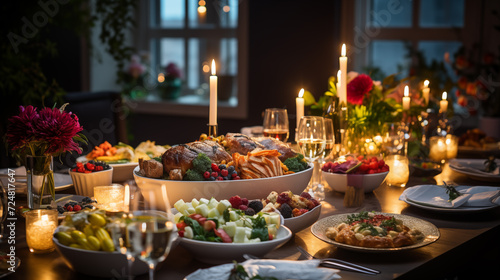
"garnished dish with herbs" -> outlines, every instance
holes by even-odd
[[[344,244],[362,247],[375,248],[396,248],[406,246],[413,245],[425,238],[424,234],[418,229],[411,229],[400,220],[388,215],[378,214],[371,212],[361,212],[356,214],[348,215],[346,220],[334,226],[327,228],[325,235],[331,239]]]

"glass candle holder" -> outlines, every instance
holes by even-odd
[[[434,136],[430,138],[429,145],[430,146],[429,157],[432,160],[440,162],[444,162],[448,159],[456,158],[458,150],[458,137],[453,135],[449,134],[445,136]]]
[[[94,198],[97,202],[99,208],[109,212],[117,212],[126,211],[129,209],[125,209],[125,186],[117,184],[114,184],[110,186],[98,186],[94,187]]]
[[[38,210],[32,210],[26,213],[26,239],[30,252],[37,253],[47,253],[51,252],[55,249],[55,245],[52,240],[53,235],[58,225],[58,210],[36,209]]]
[[[385,163],[389,166],[389,172],[386,178],[386,184],[390,186],[405,187],[409,179],[409,161],[407,157],[400,155],[390,155],[384,158]]]

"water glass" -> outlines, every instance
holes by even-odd
[[[406,131],[404,123],[385,123],[383,127],[382,134],[382,144],[384,149],[390,154],[395,154],[399,152],[404,146],[405,131]]]
[[[274,138],[284,142],[288,141],[289,133],[289,124],[287,110],[279,108],[269,108],[265,110],[263,126],[263,132],[264,136]]]

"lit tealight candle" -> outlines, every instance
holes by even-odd
[[[213,59],[211,69],[212,74],[210,77],[210,99],[209,118],[209,125],[217,125],[217,80],[215,62]]]
[[[123,185],[115,184],[111,186],[98,186],[94,187],[94,197],[97,202],[99,208],[111,212],[116,212],[125,211],[124,207],[125,205],[125,189],[126,189]]]
[[[346,46],[344,43],[342,46],[341,53],[341,57],[339,57],[340,70],[341,74],[340,85],[340,93],[338,94],[339,98],[339,101],[342,105],[342,102],[347,102],[347,96],[346,98],[347,92],[347,87],[346,89],[347,83],[347,63],[346,50]]]
[[[402,100],[403,104],[403,110],[408,110],[410,109],[410,105],[411,99],[409,96],[409,87],[407,86],[405,86],[404,91],[404,96]]]
[[[440,102],[440,111],[441,113],[445,113],[447,111],[448,105],[447,96],[447,92],[443,92],[442,96],[442,100]]]
[[[26,239],[30,252],[37,253],[47,253],[53,251],[55,248],[52,238],[58,224],[58,214],[57,210],[36,209],[38,210],[32,210],[26,213]]]
[[[424,88],[422,89],[423,95],[425,102],[426,105],[430,104],[429,103],[429,95],[430,93],[429,82],[430,81],[426,80],[424,82]]]
[[[296,99],[296,115],[297,119],[296,120],[296,127],[298,128],[300,121],[300,120],[304,115],[304,99],[303,97],[304,93],[304,89],[302,88],[299,92],[298,96]]]

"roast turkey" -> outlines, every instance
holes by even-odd
[[[227,153],[223,147],[214,141],[208,140],[198,141],[185,144],[180,144],[169,149],[162,155],[162,160],[164,171],[170,176],[171,171],[178,174],[180,169],[180,173],[183,177],[187,170],[193,167],[192,161],[197,157],[199,153],[204,153],[214,162],[218,164],[224,160],[228,162],[232,160],[231,155]]]

